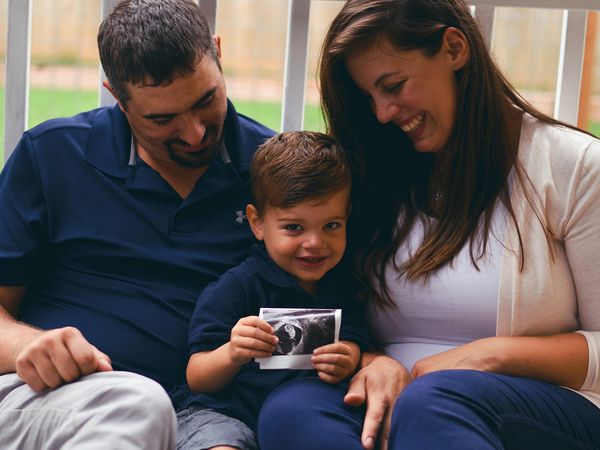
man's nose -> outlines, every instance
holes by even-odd
[[[192,146],[199,145],[202,141],[204,137],[206,132],[206,128],[203,124],[199,117],[195,115],[190,113],[183,116],[179,132],[179,138],[187,143]]]

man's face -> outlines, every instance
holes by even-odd
[[[148,83],[126,85],[130,97],[127,103],[127,109],[121,108],[127,117],[137,144],[138,153],[148,164],[166,167],[175,165],[187,168],[201,168],[209,165],[220,146],[227,109],[226,90],[222,73],[217,63],[211,55],[205,55],[197,64],[193,73],[185,76],[178,75],[174,77],[171,83],[157,86],[152,86]]]

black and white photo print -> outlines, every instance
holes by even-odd
[[[255,358],[261,369],[311,369],[310,358],[315,348],[338,341],[341,321],[341,309],[296,309],[274,308],[260,308],[259,316],[273,327],[279,340],[277,347],[272,356],[267,358]]]

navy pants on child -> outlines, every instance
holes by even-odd
[[[442,449],[447,450],[487,449],[526,450],[600,450],[600,409],[583,397],[568,389],[532,379],[468,370],[451,370],[432,373],[417,379],[407,386],[395,404],[388,450]],[[261,450],[273,450],[285,448],[289,450],[319,449],[361,450],[360,439],[364,409],[344,406],[343,399],[347,386],[334,386],[315,380],[299,379],[283,385],[271,394],[261,412],[258,428]]]

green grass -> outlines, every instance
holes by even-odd
[[[95,108],[98,104],[97,91],[54,90],[46,89],[31,89],[29,110],[28,129],[50,118],[71,116],[79,112]],[[280,129],[281,104],[274,102],[235,101],[236,110],[276,130]],[[304,128],[310,130],[323,130],[324,126],[320,108],[316,105],[308,105],[305,110],[305,121]],[[0,143],[4,138],[4,89],[0,88]]]
[[[28,129],[50,118],[71,116],[79,112],[91,109],[98,105],[97,95],[97,91],[54,90],[41,89],[31,89],[30,94],[29,108]],[[4,143],[4,128],[5,122],[4,99],[4,89],[0,89],[0,155],[2,155],[2,150]],[[3,156],[0,161],[0,166],[3,161]]]
[[[262,102],[238,101],[233,99],[237,111],[254,119],[276,130],[280,130],[281,124],[281,104],[273,102]],[[325,127],[320,108],[318,105],[307,105],[305,108],[304,129],[315,131],[323,131]]]

